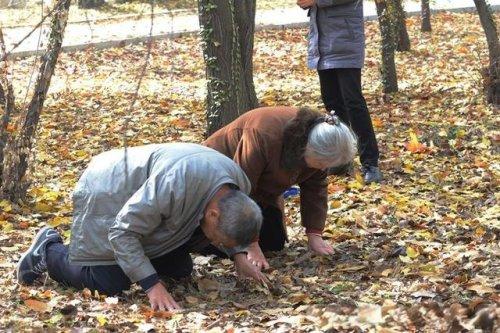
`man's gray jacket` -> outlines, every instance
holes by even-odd
[[[365,51],[365,38],[364,27],[363,4],[363,0],[317,0],[315,5],[311,7],[309,12],[310,18],[310,24],[308,52],[308,68],[320,70],[339,68],[362,68],[364,63]]]
[[[101,154],[94,157],[76,185],[73,195],[74,213],[69,250],[69,258],[71,263],[85,266],[118,264],[133,283],[157,273],[151,264],[150,259],[164,255],[185,243],[199,225],[206,205],[221,186],[225,184],[234,184],[247,195],[250,191],[250,182],[240,167],[230,159],[210,148],[194,144],[182,143],[168,143],[113,150]]]

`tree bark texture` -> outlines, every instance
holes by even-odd
[[[33,95],[26,109],[21,113],[19,123],[19,132],[16,138],[7,142],[4,165],[3,182],[0,193],[5,197],[14,200],[21,199],[25,196],[26,190],[29,184],[26,178],[26,172],[28,168],[28,163],[32,146],[40,116],[50,83],[57,61],[61,48],[64,32],[66,26],[71,0],[60,0],[60,5],[58,10],[54,13],[50,24],[51,28],[46,52],[42,55],[41,63],[38,73]]]
[[[432,31],[431,20],[431,12],[430,7],[429,0],[421,0],[421,31],[424,32],[430,32]]]
[[[390,0],[393,2],[395,15],[395,22],[397,29],[397,51],[410,51],[411,47],[411,44],[406,24],[406,13],[402,4],[402,0]]]
[[[484,72],[484,80],[486,95],[488,103],[492,103],[496,106],[500,106],[500,48],[498,30],[490,7],[486,0],[474,0],[479,16],[481,24],[485,32],[489,53],[489,67]]]
[[[8,127],[10,123],[13,112],[14,114],[15,101],[13,89],[10,77],[10,69],[8,65],[8,61],[5,57],[4,61],[0,61],[0,106],[2,111],[0,121],[0,187],[2,186],[3,180],[4,158],[4,151],[8,140],[10,136],[9,134]],[[4,58],[6,52],[6,48],[1,27],[0,28],[0,57]]]
[[[398,91],[397,73],[395,63],[395,37],[393,20],[391,20],[391,15],[386,0],[376,0],[376,6],[380,30],[381,32],[381,43],[382,65],[381,71],[384,93],[392,93]]]
[[[258,105],[253,79],[253,47],[255,24],[256,0],[198,0],[199,15],[207,81],[207,136],[235,119],[240,115]]]

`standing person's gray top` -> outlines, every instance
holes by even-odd
[[[119,149],[106,152],[94,157],[78,182],[73,194],[74,214],[69,249],[70,253],[69,258],[72,263],[86,266],[118,264],[132,281],[136,282],[156,273],[149,259],[164,255],[185,243],[199,225],[206,205],[220,187],[225,184],[234,184],[247,195],[250,191],[250,182],[240,167],[230,159],[212,149],[200,145],[184,143],[170,143],[142,146],[125,149]]]
[[[362,68],[364,63],[365,51],[365,38],[364,27],[363,4],[363,0],[317,0],[315,5],[311,7],[309,12],[310,18],[309,44],[308,49],[308,68],[321,70],[339,68]]]

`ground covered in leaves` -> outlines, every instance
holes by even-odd
[[[31,287],[20,287],[15,283],[13,269],[20,255],[29,245],[36,231],[45,224],[56,226],[68,238],[71,218],[70,191],[92,155],[123,144],[125,137],[130,145],[172,141],[200,142],[204,133],[204,67],[197,37],[186,37],[154,43],[151,64],[144,79],[137,105],[129,113],[129,104],[145,54],[146,46],[62,54],[40,128],[34,164],[31,170],[33,181],[29,201],[22,205],[0,202],[0,328],[13,330],[78,328],[117,331],[162,330],[231,332],[235,330],[278,331],[376,331],[380,332],[498,330],[499,274],[498,222],[499,154],[498,111],[486,106],[482,98],[481,68],[487,64],[487,50],[477,17],[473,14],[441,14],[435,17],[433,34],[420,34],[418,18],[408,20],[413,51],[397,56],[401,92],[391,96],[382,96],[379,78],[379,32],[375,22],[367,23],[367,56],[364,74],[364,88],[376,129],[382,155],[381,166],[385,179],[381,185],[364,186],[357,177],[329,179],[330,211],[325,235],[335,246],[336,254],[331,257],[315,257],[308,254],[299,221],[297,198],[288,199],[287,206],[291,241],[283,252],[269,254],[271,269],[267,274],[275,286],[268,290],[249,282],[237,281],[230,261],[196,256],[193,279],[170,284],[170,290],[185,309],[180,313],[150,312],[145,296],[136,288],[117,298],[61,288],[49,279]],[[261,31],[256,35],[255,80],[260,99],[264,105],[288,105],[321,107],[317,74],[305,68],[306,30]],[[22,59],[14,64],[18,101],[22,102],[33,59]]]

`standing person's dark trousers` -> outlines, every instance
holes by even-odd
[[[361,164],[365,167],[369,166],[378,167],[379,151],[370,115],[364,98],[362,93],[361,80],[361,69],[357,68],[337,68],[332,69],[318,70],[320,82],[322,100],[325,106],[328,111],[334,110],[343,122],[350,125],[355,133],[358,137],[359,151]]]

